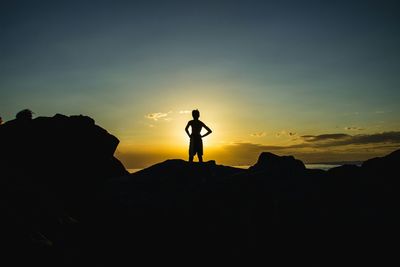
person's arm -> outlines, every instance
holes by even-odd
[[[190,123],[189,121],[186,127],[185,126],[185,131],[189,137],[190,139],[191,136],[188,129],[189,129]]]
[[[207,136],[208,135],[212,133],[212,130],[203,123],[203,127],[207,130],[207,134],[206,132],[205,134],[201,136],[202,138]]]

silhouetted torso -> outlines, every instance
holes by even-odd
[[[194,136],[200,136],[200,133],[203,127],[204,127],[204,123],[202,121],[198,120],[192,120],[190,121],[189,121],[188,125],[191,126],[191,135]]]

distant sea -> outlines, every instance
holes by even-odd
[[[311,169],[320,169],[325,170],[325,171],[335,167],[341,166],[342,165],[334,164],[305,164],[306,168]]]
[[[335,167],[342,166],[338,164],[305,164],[306,168],[311,169],[317,169],[328,170]],[[233,167],[247,169],[251,166],[235,166]]]
[[[335,167],[342,166],[338,164],[305,164],[306,168],[311,169],[320,169],[325,170],[325,171]],[[134,173],[139,171],[143,169],[139,168],[135,168],[133,169],[127,169],[129,173]],[[232,166],[238,168],[247,169],[251,166],[248,165],[244,165],[246,166]]]

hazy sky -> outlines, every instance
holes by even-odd
[[[365,159],[372,156],[382,155],[400,147],[400,4],[395,1],[219,1],[27,1],[3,1],[0,10],[0,115],[5,120],[12,119],[19,110],[29,107],[39,116],[84,114],[93,117],[99,125],[118,137],[121,141],[117,154],[128,168],[142,167],[164,159],[186,157],[188,142],[183,129],[192,116],[187,112],[197,107],[201,113],[201,118],[214,132],[205,139],[205,160],[214,159],[223,164],[253,164],[261,150],[282,154],[293,154],[306,162]]]

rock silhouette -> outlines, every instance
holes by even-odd
[[[3,144],[0,151],[1,181],[1,209],[7,225],[2,228],[2,239],[9,249],[9,257],[18,265],[76,266],[85,264],[92,266],[122,266],[138,264],[144,259],[148,265],[161,259],[166,263],[181,261],[187,265],[204,261],[209,264],[211,259],[224,263],[257,260],[275,266],[306,264],[316,266],[381,264],[390,259],[387,252],[385,257],[378,256],[378,248],[387,249],[382,237],[390,239],[399,220],[397,214],[400,149],[384,157],[368,160],[360,166],[344,165],[327,171],[307,169],[301,161],[289,156],[278,156],[267,152],[261,153],[257,162],[247,170],[220,165],[212,161],[201,163],[191,163],[181,160],[168,160],[133,174],[128,174],[122,165],[113,155],[119,140],[96,125],[91,118],[83,116],[64,116],[58,114],[51,118],[41,117],[22,123],[11,121],[0,126],[0,138]]]
[[[1,192],[2,214],[8,227],[4,228],[2,234],[6,247],[13,248],[12,261],[39,258],[41,264],[50,263],[55,255],[49,252],[61,243],[65,244],[66,240],[61,236],[66,235],[69,230],[64,224],[85,220],[85,216],[90,217],[97,207],[98,193],[107,179],[128,174],[124,167],[113,155],[119,140],[100,127],[96,125],[93,119],[85,116],[66,116],[58,114],[53,117],[40,117],[28,120],[18,119],[7,122],[0,126],[0,139],[2,143],[0,153]],[[30,256],[24,257],[18,255],[24,252]],[[41,257],[43,251],[45,256]]]
[[[304,164],[300,160],[296,160],[293,156],[283,156],[281,157],[269,152],[264,152],[260,154],[260,155],[256,164],[250,167],[250,170],[255,171],[266,171],[270,173],[293,173],[293,174],[302,172],[306,169]]]

